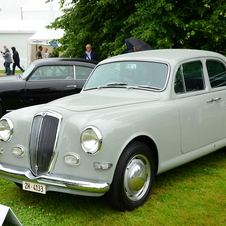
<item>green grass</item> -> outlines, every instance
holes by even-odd
[[[45,195],[27,192],[21,190],[12,182],[0,178],[0,204],[8,206],[12,209],[20,221],[25,226],[29,226],[33,225],[40,226],[60,226],[64,225],[71,226],[107,226],[111,225],[116,226],[195,226],[226,226],[226,216],[225,212],[226,206],[226,185],[225,181],[226,175],[226,149],[222,149],[216,152],[177,168],[157,176],[155,184],[148,202],[141,207],[131,212],[118,212],[110,207],[105,197],[97,198],[84,197],[58,193],[54,192],[49,192]]]
[[[19,70],[15,70],[15,73],[21,73],[23,72]],[[0,74],[5,72],[5,70],[0,70]]]

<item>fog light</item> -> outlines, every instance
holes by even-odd
[[[80,156],[78,154],[74,153],[67,153],[64,157],[64,162],[69,165],[79,165],[80,163]]]
[[[20,157],[24,156],[25,152],[24,147],[20,146],[14,146],[12,149],[12,154],[15,156]]]
[[[112,167],[112,166],[114,164],[110,163],[105,162],[105,163],[94,162],[93,167],[94,165],[94,169],[99,170],[106,170]]]

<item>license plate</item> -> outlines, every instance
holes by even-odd
[[[45,194],[46,194],[46,187],[45,185],[31,182],[23,181],[23,185],[22,183],[23,187],[22,186],[23,190],[25,190],[38,193]]]

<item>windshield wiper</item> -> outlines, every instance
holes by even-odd
[[[150,89],[161,90],[161,88],[147,85],[139,85],[136,87],[142,88],[146,88]]]
[[[112,83],[108,83],[104,86],[123,86],[128,84],[121,82],[114,82]]]
[[[105,88],[108,87],[123,86],[127,86],[127,84],[123,82],[111,82],[113,83],[108,83],[95,88],[100,89],[101,89],[105,87]]]

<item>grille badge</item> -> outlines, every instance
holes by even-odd
[[[44,117],[48,114],[46,112],[42,112],[41,115],[43,117]]]

